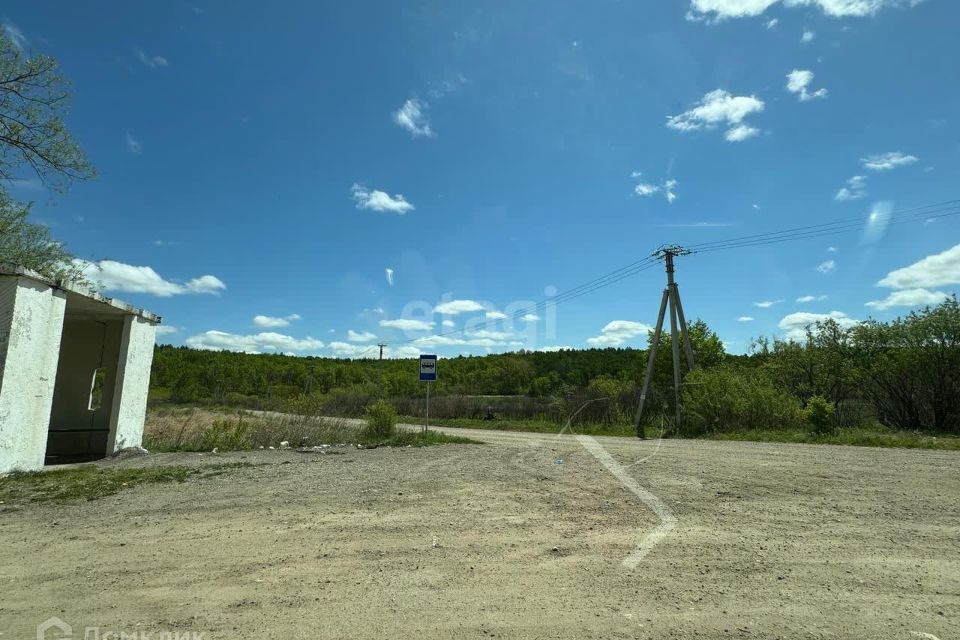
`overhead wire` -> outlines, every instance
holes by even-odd
[[[859,230],[870,224],[869,218],[865,221],[862,215],[831,222],[809,225],[715,241],[705,242],[685,247],[692,253],[699,253],[767,245],[839,234]],[[558,305],[586,295],[656,266],[660,262],[656,254],[652,254],[559,294],[547,298],[502,319],[509,321],[520,320],[529,315],[545,309],[550,305]],[[887,226],[960,215],[960,200],[951,200],[929,205],[889,212]],[[400,341],[393,344],[407,344],[466,333],[462,328],[427,336]]]

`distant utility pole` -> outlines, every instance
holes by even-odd
[[[387,345],[384,343],[378,343],[379,351],[379,359],[383,361],[383,351],[384,349]]]
[[[638,437],[645,438],[641,422],[642,415],[654,367],[656,352],[659,345],[666,310],[669,303],[676,419],[676,425],[680,424],[681,417],[679,400],[681,380],[680,361],[680,342],[683,342],[688,368],[692,370],[694,366],[694,356],[677,285],[674,279],[674,257],[688,255],[690,251],[679,246],[662,246],[653,256],[665,261],[667,285],[663,292],[653,340],[648,357],[648,363],[641,393],[635,425]],[[678,322],[681,340],[678,340]]]

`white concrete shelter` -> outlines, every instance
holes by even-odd
[[[0,473],[16,470],[35,470],[50,462],[67,462],[101,458],[125,448],[141,446],[156,329],[161,317],[69,282],[55,282],[25,268],[0,263]]]

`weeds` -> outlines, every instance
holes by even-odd
[[[63,503],[96,499],[115,494],[122,490],[143,484],[183,482],[191,476],[207,477],[220,474],[230,469],[253,466],[247,463],[230,463],[197,468],[182,466],[167,466],[147,468],[105,468],[89,465],[35,472],[16,472],[0,480],[0,502],[5,504],[31,502],[46,502]]]

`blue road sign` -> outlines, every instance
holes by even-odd
[[[419,361],[420,369],[419,380],[425,382],[436,381],[437,377],[437,355],[420,355]]]

